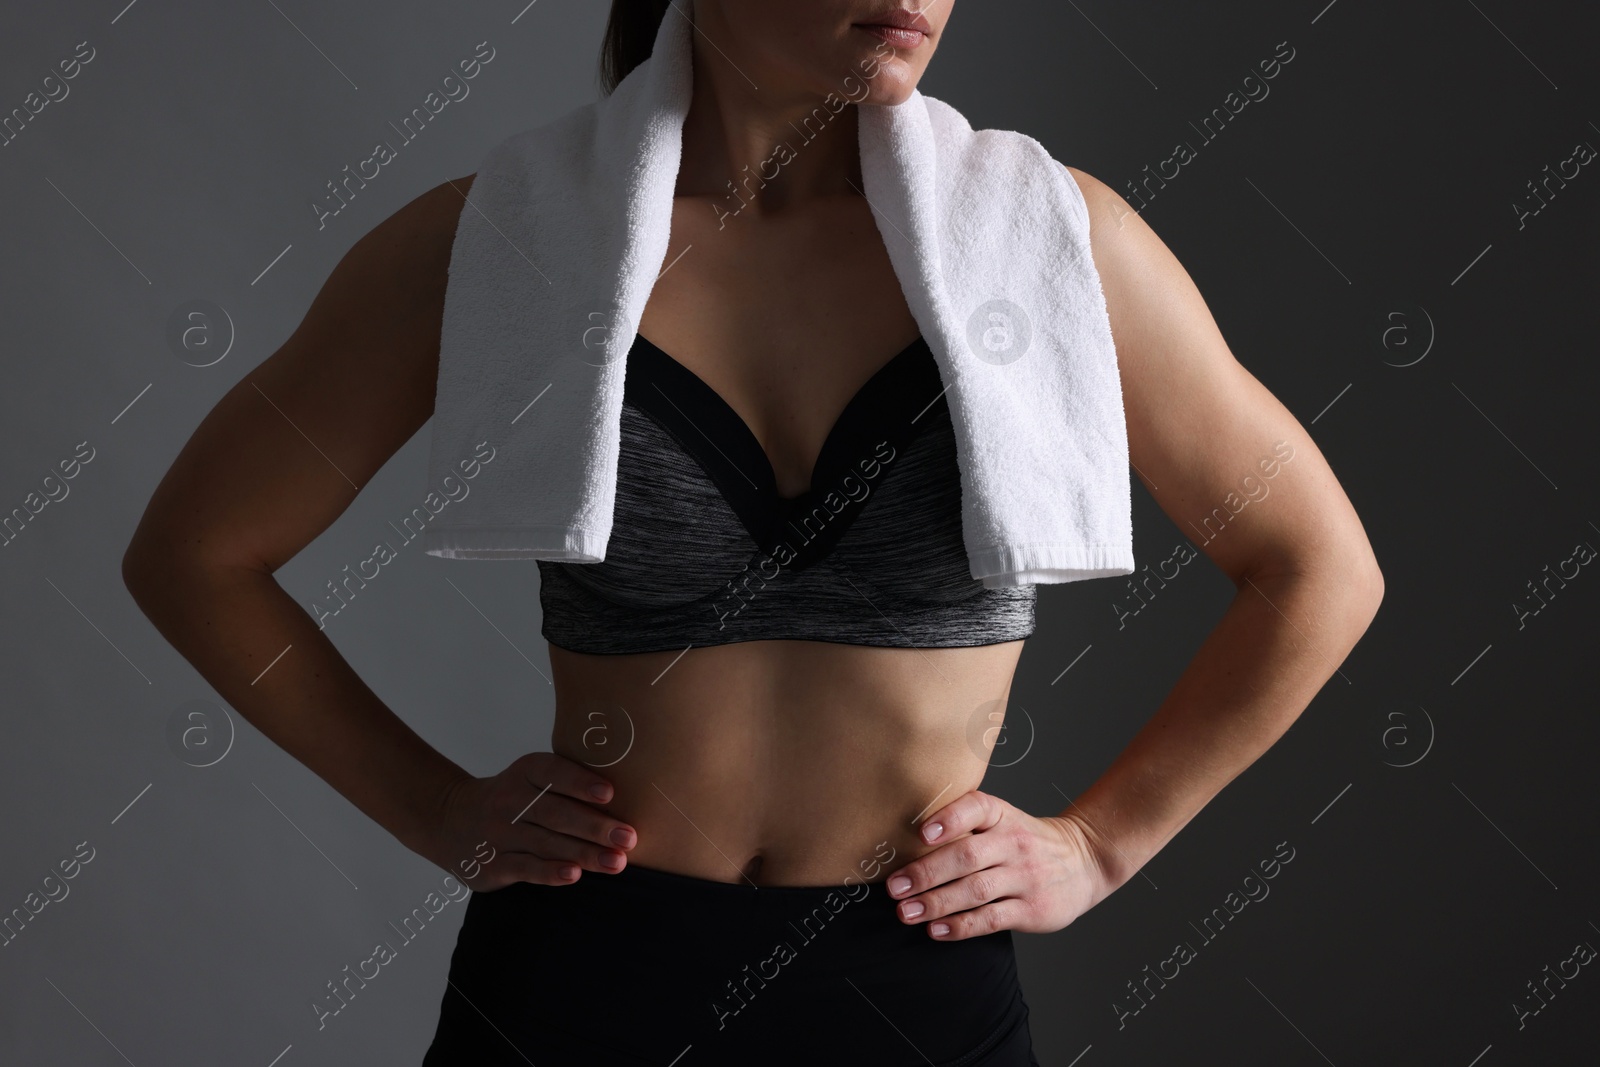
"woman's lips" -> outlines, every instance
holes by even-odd
[[[907,49],[916,47],[926,41],[927,35],[919,30],[883,25],[859,24],[855,27],[875,36],[894,47]]]

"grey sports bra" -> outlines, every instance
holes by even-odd
[[[888,647],[944,647],[983,645],[1026,638],[1035,628],[1036,586],[989,588],[970,576],[961,530],[959,473],[949,409],[933,354],[920,337],[876,372],[848,403],[821,448],[806,494],[780,498],[770,463],[756,436],[719,394],[686,367],[639,334],[627,355],[613,524],[604,562],[587,565],[539,560],[543,635],[550,644],[576,652],[610,654],[673,650],[754,640],[796,639]]]

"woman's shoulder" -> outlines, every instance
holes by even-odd
[[[437,365],[437,342],[457,227],[475,180],[473,175],[447,180],[423,191],[374,226],[347,250],[325,281],[298,331],[324,353],[356,344],[348,332],[357,332],[362,350],[370,349],[391,361],[412,363],[419,380],[431,381]]]
[[[391,216],[389,221],[397,222],[420,235],[434,234],[446,229],[453,236],[457,221],[466,204],[477,175],[472,174],[447,180],[421,193]]]
[[[1062,164],[1077,187],[1089,212],[1091,225],[1102,218],[1114,220],[1121,219],[1124,212],[1134,211],[1115,190],[1084,170],[1066,164]]]
[[[1103,282],[1109,282],[1108,273],[1119,273],[1134,279],[1157,266],[1157,261],[1171,260],[1171,253],[1143,220],[1139,212],[1111,187],[1080,168],[1062,164],[1082,199],[1091,250]]]
[[[421,287],[441,288],[450,257],[459,220],[467,205],[476,174],[446,180],[422,192],[388,216],[364,236],[357,244],[366,247],[352,258],[364,264],[363,279],[379,288],[412,290],[413,295],[422,296],[416,290]]]

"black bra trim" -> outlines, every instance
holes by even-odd
[[[892,458],[948,407],[937,364],[924,338],[919,337],[880,368],[848,402],[825,438],[813,470],[810,489],[796,498],[779,497],[771,463],[754,433],[725,399],[695,373],[641,335],[637,335],[627,358],[623,400],[652,417],[703,469],[760,548],[772,555],[788,545],[789,567],[800,571],[826,556],[862,508],[840,485],[851,473],[864,482],[872,471],[879,479],[893,468]],[[806,527],[803,519],[818,509],[827,519]],[[835,513],[824,502],[831,496],[845,505]]]

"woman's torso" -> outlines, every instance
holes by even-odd
[[[852,877],[874,881],[928,850],[915,835],[918,817],[979,786],[1023,641],[963,647],[889,648],[805,640],[760,640],[630,654],[587,655],[550,645],[556,698],[552,751],[602,770],[617,788],[609,810],[639,831],[629,862],[712,880],[770,885],[825,885]],[[757,436],[783,498],[800,495],[836,417],[863,384],[919,336],[867,202],[842,195],[774,220],[747,213],[721,221],[707,198],[679,198],[674,204],[671,245],[639,324],[639,333],[715,390]]]

